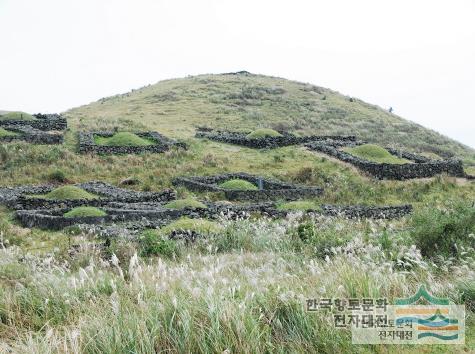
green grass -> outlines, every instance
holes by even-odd
[[[247,135],[247,137],[251,139],[255,139],[267,137],[278,137],[282,136],[280,133],[272,129],[268,129],[262,128],[264,129],[259,129],[255,130]]]
[[[313,201],[292,201],[290,202],[282,203],[277,206],[278,211],[279,210],[288,211],[298,211],[317,210],[321,210],[320,205]]]
[[[343,148],[343,152],[344,151],[360,158],[370,161],[380,163],[396,164],[400,164],[411,163],[411,161],[392,155],[391,153],[382,147],[372,144],[365,144],[350,148]]]
[[[189,198],[185,199],[180,199],[172,201],[163,206],[167,207],[165,208],[174,209],[195,208],[207,208],[207,206],[201,202],[195,199]]]
[[[65,186],[59,187],[46,194],[42,195],[35,195],[31,197],[46,199],[55,200],[89,200],[98,199],[99,196],[88,192],[78,187],[74,186],[69,186]]]
[[[108,214],[106,212],[98,208],[94,207],[80,206],[82,207],[77,207],[72,209],[64,214],[64,217],[68,218],[83,217],[100,217],[105,216]]]
[[[96,136],[94,138],[96,145],[113,146],[145,146],[156,145],[153,141],[146,139],[140,137],[135,134],[128,132],[119,132],[110,137],[106,137]]]
[[[248,181],[240,179],[232,179],[227,181],[220,184],[219,185],[221,188],[229,190],[258,190],[258,187],[252,183]]]
[[[470,175],[475,175],[475,166],[470,166],[472,167],[465,167],[465,172]]]
[[[194,231],[201,234],[206,234],[218,232],[222,228],[215,222],[204,219],[194,219],[183,217],[163,227],[159,231],[163,234],[169,234],[173,231],[180,230],[189,231]]]
[[[3,129],[4,128],[0,128],[0,137],[14,136],[18,136],[19,134],[15,132]]]
[[[34,116],[24,112],[16,111],[18,112],[9,112],[2,115],[0,115],[0,121],[5,120],[24,120],[28,121],[37,119]]]

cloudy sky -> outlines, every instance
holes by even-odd
[[[216,73],[243,70],[293,79],[327,87],[387,108],[393,106],[397,114],[475,147],[475,0],[358,0],[309,1],[297,0],[194,0],[0,0],[0,110],[20,110],[32,112],[57,112],[164,79],[204,73]]]

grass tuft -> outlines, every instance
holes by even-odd
[[[181,199],[172,201],[166,204],[165,207],[171,209],[175,209],[194,208],[207,208],[207,206],[201,202],[195,199],[189,198],[185,199]]]
[[[114,146],[146,146],[155,145],[154,142],[147,139],[142,138],[135,134],[128,132],[119,132],[110,137],[105,137],[97,136],[96,135],[94,139],[97,145]]]
[[[246,136],[251,139],[255,139],[267,137],[281,137],[282,135],[278,132],[272,129],[257,129]]]
[[[11,131],[1,128],[0,129],[0,139],[1,137],[14,136],[18,136],[19,134],[15,132]]]
[[[343,148],[343,151],[360,158],[374,162],[380,163],[399,164],[411,163],[411,161],[393,155],[388,151],[382,147],[372,144],[365,144],[350,148]]]
[[[321,210],[320,206],[316,203],[312,201],[293,201],[289,202],[283,203],[277,206],[278,211],[279,210],[288,211],[298,211],[317,210]]]
[[[91,207],[84,206],[80,207],[77,207],[72,209],[63,215],[67,218],[82,217],[100,217],[105,216],[108,214],[106,212],[98,208],[94,207]]]
[[[201,234],[207,234],[219,232],[221,228],[216,222],[214,222],[204,219],[194,219],[183,217],[163,227],[159,231],[163,234],[169,234],[174,231],[194,231]]]
[[[74,186],[64,186],[57,188],[48,193],[44,195],[36,195],[32,197],[39,198],[55,200],[80,200],[82,199],[91,200],[100,198],[96,195],[88,192],[78,187]]]
[[[227,181],[220,184],[219,187],[230,190],[258,190],[258,187],[252,183],[248,181],[240,179],[232,179]]]

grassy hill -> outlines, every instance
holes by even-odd
[[[284,220],[221,220],[217,222],[183,218],[163,228],[144,232],[137,241],[119,237],[97,248],[98,238],[75,229],[51,232],[19,227],[9,210],[0,207],[0,352],[139,352],[227,352],[418,353],[473,352],[475,348],[475,237],[475,182],[445,176],[409,181],[374,181],[352,167],[297,145],[262,151],[194,138],[196,126],[248,131],[259,129],[285,130],[299,134],[354,134],[370,143],[402,148],[432,156],[463,158],[469,172],[475,171],[475,151],[446,137],[366,103],[323,88],[278,78],[243,74],[205,75],[164,81],[127,93],[107,98],[65,112],[69,125],[64,146],[41,146],[18,142],[0,145],[0,185],[14,185],[56,182],[80,183],[94,179],[116,184],[128,176],[139,182],[130,189],[159,190],[171,186],[172,177],[230,172],[247,172],[303,184],[325,187],[325,193],[317,199],[278,204],[281,210],[318,209],[321,203],[350,204],[414,204],[414,215],[391,221],[354,220],[292,216]],[[330,297],[347,298],[394,298],[411,296],[424,283],[433,295],[467,305],[467,337],[465,346],[352,346],[350,331],[334,328],[332,317],[322,312],[309,313],[304,310],[305,299]],[[154,130],[189,144],[189,150],[173,149],[162,154],[103,156],[77,154],[77,131],[116,129],[124,131]],[[206,206],[197,201],[217,200],[223,196],[191,192],[178,187],[178,201],[169,203],[169,208]],[[206,231],[207,237],[188,243],[169,239],[166,235],[175,229]],[[103,210],[78,208],[78,215],[103,215]],[[376,157],[387,158],[383,149]]]

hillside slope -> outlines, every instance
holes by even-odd
[[[177,137],[193,136],[195,125],[206,125],[217,128],[236,129],[253,129],[257,127],[268,127],[282,129],[303,134],[355,134],[366,141],[422,152],[435,153],[443,157],[458,156],[471,164],[475,164],[475,150],[431,130],[403,119],[380,108],[357,99],[344,96],[332,90],[280,78],[243,73],[239,74],[203,75],[179,79],[167,80],[124,94],[102,99],[94,103],[70,110],[67,114],[74,126],[87,130],[93,125],[99,127],[145,127],[159,130]]]

